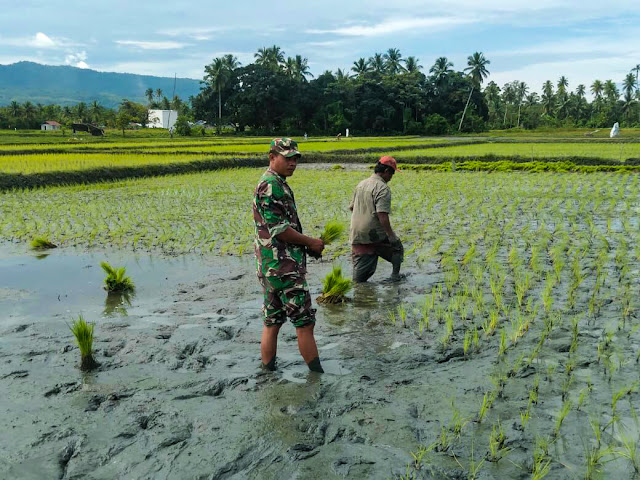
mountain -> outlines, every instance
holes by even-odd
[[[146,103],[145,91],[149,88],[162,90],[164,95],[171,99],[174,86],[174,78],[121,73],[102,72],[68,66],[51,66],[24,61],[8,65],[0,65],[0,106],[7,105],[12,101],[48,104],[71,105],[81,102],[91,103],[95,100],[105,107],[115,108],[124,98],[134,101]],[[184,100],[199,93],[200,87],[199,80],[184,78],[176,78],[175,94]]]

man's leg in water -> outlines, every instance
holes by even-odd
[[[296,331],[299,350],[305,362],[311,371],[324,372],[321,365],[317,347],[314,336],[314,332],[315,322],[301,327],[296,327]]]
[[[263,368],[273,371],[275,367],[277,348],[277,344],[278,334],[282,324],[277,324],[275,325],[264,325],[261,340],[261,355]]]

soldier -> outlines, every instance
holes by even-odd
[[[270,143],[269,168],[262,176],[254,192],[253,214],[255,225],[255,247],[257,275],[264,290],[264,302],[263,306],[264,324],[261,341],[262,368],[275,371],[278,332],[288,316],[295,327],[300,353],[311,371],[323,372],[313,332],[315,324],[315,309],[311,308],[311,300],[306,278],[306,251],[319,256],[325,247],[322,240],[303,235],[292,190],[285,179],[293,174],[301,155],[296,142],[288,138],[276,138]]]
[[[350,232],[350,242],[352,246],[353,276],[354,282],[365,282],[375,273],[379,256],[391,263],[393,267],[391,281],[401,280],[400,269],[404,253],[402,244],[391,227],[389,216],[391,209],[391,193],[388,184],[397,170],[396,160],[390,156],[382,156],[374,168],[374,174],[359,183],[354,193],[350,208],[352,214]]]

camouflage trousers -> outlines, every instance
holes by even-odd
[[[302,327],[315,322],[315,309],[311,308],[311,298],[305,277],[300,275],[279,277],[271,276],[266,277],[258,275],[258,278],[263,288],[264,294],[264,302],[262,308],[265,326],[281,325],[286,322],[287,316],[295,327]]]

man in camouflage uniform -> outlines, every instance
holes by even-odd
[[[257,275],[264,290],[264,325],[261,342],[261,353],[263,369],[275,370],[278,332],[288,317],[296,328],[299,350],[310,370],[323,372],[313,332],[315,324],[315,309],[311,308],[311,300],[306,278],[306,249],[315,255],[320,255],[325,247],[322,240],[304,235],[297,212],[294,195],[285,178],[293,174],[301,156],[296,142],[288,138],[278,138],[271,141],[269,157],[270,166],[262,176],[254,192],[253,214],[255,225],[255,247]]]

